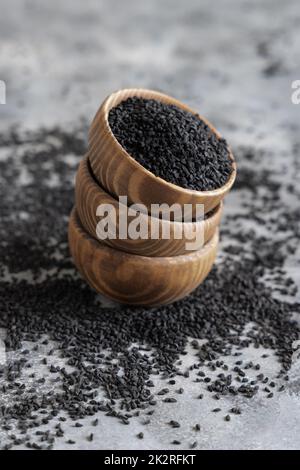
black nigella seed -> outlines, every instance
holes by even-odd
[[[175,403],[178,401],[174,398],[168,397],[170,398],[167,398],[163,399],[163,402],[168,403]]]
[[[139,439],[143,439],[144,437],[144,436],[143,432],[141,432],[137,434],[137,436]]]
[[[296,244],[299,237],[299,209],[291,207],[284,182],[279,181],[272,168],[261,169],[260,162],[265,156],[253,146],[237,148],[239,167],[234,196],[242,202],[237,213],[232,205],[222,224],[224,242],[221,258],[202,285],[186,298],[169,305],[154,308],[128,307],[117,308],[100,306],[98,297],[77,274],[70,259],[67,242],[67,221],[73,201],[73,170],[64,160],[70,153],[78,163],[85,151],[85,141],[80,130],[70,132],[59,129],[42,129],[24,135],[15,130],[0,133],[0,149],[8,158],[1,161],[0,231],[1,235],[0,252],[1,266],[16,279],[10,283],[0,274],[0,328],[5,330],[5,344],[12,358],[0,368],[1,392],[4,398],[0,411],[1,448],[15,448],[24,439],[23,446],[32,449],[54,445],[63,438],[67,441],[69,428],[81,419],[87,437],[100,412],[127,425],[139,415],[145,424],[158,405],[154,377],[162,380],[161,390],[184,378],[188,388],[197,376],[201,381],[209,373],[212,380],[205,382],[205,397],[199,392],[201,398],[237,397],[237,403],[242,403],[258,394],[261,401],[273,395],[271,391],[283,391],[293,359],[293,345],[300,337],[299,325],[295,321],[295,314],[300,312],[299,302],[287,301],[278,298],[277,292],[263,281],[265,275],[276,277],[276,285],[287,288],[286,284],[288,277],[284,267],[289,244]],[[263,364],[240,359],[248,347],[271,350],[279,362],[281,372],[267,376]],[[32,184],[19,187],[15,183],[22,167],[32,177]],[[251,219],[268,230],[268,237],[245,225],[243,221]],[[189,344],[193,347],[194,361],[186,368],[182,359]],[[48,182],[54,172],[62,183],[49,191]],[[33,374],[28,367],[29,357],[37,364],[47,365]],[[293,172],[299,156],[299,149],[292,156],[286,155]],[[230,375],[232,360],[226,364],[220,357],[233,357],[237,371]],[[244,381],[245,369],[254,371],[255,380]],[[32,283],[28,281],[16,275],[28,271],[32,272]],[[28,214],[28,222],[12,216],[24,211]],[[230,416],[242,414],[243,408],[229,410]],[[18,160],[8,153],[9,148],[17,149]],[[60,357],[51,367],[47,349],[51,357]],[[300,199],[299,189],[293,183],[294,195]],[[263,219],[272,215],[271,229]],[[28,356],[24,344],[34,344]],[[189,424],[194,431],[200,431],[200,425]],[[184,390],[177,385],[176,398]],[[65,430],[55,424],[66,421]],[[55,238],[48,237],[55,226]],[[217,374],[207,372],[217,368]],[[48,374],[47,363],[53,374]],[[196,184],[193,175],[191,185]],[[159,406],[167,406],[159,400]],[[251,324],[250,331],[243,333]]]
[[[169,425],[173,427],[174,428],[178,428],[180,427],[180,423],[176,421],[172,420],[169,422]]]
[[[203,191],[217,189],[226,183],[232,172],[232,163],[230,159],[230,153],[226,141],[216,135],[200,117],[177,107],[173,105],[166,104],[156,100],[131,97],[110,110],[108,118],[111,129],[116,138],[129,154],[147,169],[156,175],[170,182],[186,188]]]
[[[159,395],[164,395],[168,393],[169,393],[169,389],[167,388],[165,388],[161,390],[156,394]]]

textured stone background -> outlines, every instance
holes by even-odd
[[[40,2],[27,0],[16,0],[8,8],[4,0],[0,0],[0,79],[7,83],[7,105],[0,105],[1,131],[5,132],[14,123],[21,129],[36,129],[55,125],[69,129],[76,128],[80,120],[90,121],[103,98],[113,90],[124,87],[137,86],[159,89],[185,101],[211,120],[234,147],[251,145],[258,149],[271,150],[271,157],[261,163],[292,179],[300,176],[291,171],[291,150],[300,144],[300,107],[291,103],[291,82],[300,78],[299,58],[300,44],[300,9],[298,0],[282,2],[278,0],[254,1],[233,0],[218,2],[192,0],[118,1],[85,0]],[[208,411],[216,404],[207,401],[203,403],[191,401],[186,393],[176,408],[176,418],[182,423],[183,448],[189,438],[191,420],[195,416],[206,420],[206,428],[199,438],[199,448],[211,449],[262,448],[300,448],[299,360],[294,363],[291,373],[291,385],[286,393],[266,403],[259,398],[248,401],[242,419],[230,427]],[[161,425],[173,417],[164,406],[144,431],[146,439],[137,442],[132,436],[141,430],[138,422],[130,424],[130,429],[102,415],[93,444],[82,438],[79,430],[70,427],[68,438],[76,437],[77,448],[171,448],[171,432]],[[288,271],[299,284],[299,265],[295,257],[286,261]],[[240,204],[236,193],[229,196],[224,214],[233,213]],[[265,366],[267,372],[277,371],[278,365],[272,356]],[[255,358],[259,352],[248,350],[246,354],[247,359]],[[56,444],[56,449],[65,447],[62,441]],[[197,392],[191,387],[188,393],[192,396]],[[3,149],[0,158],[6,157]]]

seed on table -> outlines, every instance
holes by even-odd
[[[168,423],[168,424],[174,428],[178,428],[180,427],[180,423],[176,421],[172,420]]]
[[[249,361],[240,361],[248,346],[269,348],[280,363],[280,371],[266,378],[254,360],[251,369],[262,390],[266,385],[269,391],[261,397],[263,401],[271,391],[283,391],[292,362],[293,344],[299,337],[299,330],[294,321],[294,313],[300,313],[299,306],[278,299],[274,288],[258,281],[269,271],[280,278],[275,282],[283,287],[287,278],[284,267],[289,238],[298,240],[299,215],[282,196],[286,191],[286,181],[278,181],[272,168],[261,169],[260,162],[265,158],[254,145],[236,150],[241,165],[233,196],[241,201],[240,214],[235,212],[224,218],[223,229],[225,243],[222,249],[222,259],[199,288],[182,301],[156,308],[132,307],[112,308],[100,307],[96,295],[80,280],[68,274],[58,278],[47,273],[53,270],[63,273],[72,269],[66,249],[66,221],[73,195],[73,184],[70,179],[70,169],[63,159],[65,154],[72,154],[78,163],[85,149],[85,141],[76,133],[60,129],[42,130],[23,136],[17,131],[0,134],[0,150],[6,152],[5,147],[18,148],[18,164],[11,158],[1,162],[2,189],[0,201],[2,244],[0,248],[1,263],[12,273],[25,272],[29,266],[34,278],[32,283],[20,279],[17,290],[14,284],[0,281],[1,312],[0,321],[6,332],[5,342],[11,356],[10,361],[1,368],[1,390],[7,401],[13,400],[14,406],[0,405],[1,420],[17,438],[6,440],[13,446],[27,436],[23,447],[36,448],[28,433],[34,434],[44,419],[49,429],[53,423],[52,436],[59,441],[64,435],[64,430],[55,428],[56,421],[50,421],[56,413],[63,413],[66,417],[57,417],[57,422],[66,422],[70,427],[80,420],[88,419],[84,436],[88,436],[92,418],[102,411],[127,426],[138,413],[147,418],[148,409],[155,411],[157,400],[145,392],[151,388],[151,376],[161,379],[161,388],[176,380],[176,396],[183,376],[188,388],[196,377],[204,378],[210,368],[218,367],[225,375],[217,384],[214,377],[207,385],[205,398],[241,397],[241,414],[243,410],[243,400],[253,398],[257,391],[251,377],[248,383],[227,384],[226,370],[232,369],[232,358],[243,371],[250,369]],[[24,350],[24,342],[29,341],[38,352],[44,335],[52,338],[50,348],[69,368],[55,366],[56,374],[32,373],[27,368],[29,356]],[[280,205],[283,217],[274,217],[271,229],[260,220],[258,224],[265,227],[271,235],[265,239],[253,229],[245,232],[244,219],[255,221],[261,213],[275,213]],[[199,344],[205,338],[207,342],[193,352],[198,354],[185,370],[182,359],[193,334]],[[7,224],[5,213],[17,214],[25,208],[39,220],[39,227],[34,223],[25,224],[17,217],[11,217]],[[21,167],[31,175],[33,183],[22,187],[22,195],[18,193],[15,181]],[[47,185],[49,176],[55,167],[62,183],[51,192]],[[46,172],[41,168],[39,148],[46,146],[42,160],[52,168]],[[153,356],[145,354],[133,345],[147,343]],[[55,227],[55,245],[49,244],[49,227]],[[108,395],[100,404],[93,395],[95,390]],[[246,340],[242,333],[251,324],[257,325]],[[21,378],[24,373],[30,382],[23,393]],[[228,359],[228,364],[217,363],[221,350]],[[246,199],[245,203],[240,197],[244,193],[263,196]],[[36,366],[46,359],[36,354]],[[276,233],[287,240],[286,244],[279,243]],[[41,268],[47,277],[39,283]],[[36,440],[47,438],[45,434],[38,434]],[[120,413],[130,415],[122,421]],[[1,439],[0,449],[8,444]],[[197,432],[191,421],[191,430]],[[298,188],[293,184],[296,197]],[[120,366],[124,374],[119,377]],[[19,351],[17,358],[12,351]],[[159,400],[159,406],[167,406]],[[247,250],[242,249],[247,241]]]
[[[169,389],[167,388],[165,388],[163,389],[158,392],[157,391],[157,395],[164,395],[168,393],[169,393]]]

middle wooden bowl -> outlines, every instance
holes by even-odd
[[[113,208],[115,216],[115,229],[117,236],[116,238],[106,238],[103,242],[108,245],[119,250],[144,256],[158,257],[167,256],[174,256],[198,250],[211,239],[213,235],[220,223],[222,212],[222,203],[203,219],[196,222],[187,222],[183,223],[154,218],[147,214],[141,214],[139,217],[140,222],[147,230],[148,238],[131,239],[127,237],[123,239],[118,236],[120,226],[119,222],[120,212],[126,219],[129,223],[137,214],[129,214],[129,209],[107,193],[98,183],[93,176],[89,163],[88,157],[84,157],[79,166],[76,178],[75,194],[76,208],[81,222],[86,231],[93,237],[98,239],[97,232],[97,224],[99,220],[97,216],[97,208],[102,205],[108,205]],[[151,227],[156,227],[156,240],[151,235]],[[191,243],[193,243],[193,249],[191,249]],[[181,234],[180,238],[175,237],[179,235]]]
[[[203,281],[210,271],[215,260],[218,244],[218,231],[217,229],[211,240],[201,249],[190,254],[173,257],[158,257],[154,258],[125,253],[105,245],[92,238],[83,228],[75,209],[73,209],[69,222],[69,245],[72,256],[79,271],[91,286],[97,291],[112,299],[122,303],[141,305],[159,305],[169,303],[185,296],[193,290]]]
[[[103,103],[96,114],[90,128],[89,137],[88,155],[93,173],[103,188],[116,197],[126,195],[130,204],[135,203],[144,204],[151,213],[151,204],[160,204],[165,203],[170,206],[175,203],[181,205],[190,204],[192,213],[195,218],[197,204],[203,204],[205,213],[209,212],[219,204],[232,187],[236,176],[236,166],[233,155],[230,149],[230,157],[232,164],[232,172],[226,183],[218,189],[206,191],[198,191],[181,187],[156,176],[141,165],[127,152],[117,140],[110,127],[108,117],[110,110],[129,97],[138,97],[157,100],[167,104],[171,104],[194,114],[205,122],[212,132],[219,138],[221,137],[217,131],[207,120],[183,103],[167,95],[155,91],[143,89],[124,89],[111,94]]]

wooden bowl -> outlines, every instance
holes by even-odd
[[[105,239],[103,242],[114,248],[131,253],[146,256],[173,256],[200,249],[213,235],[220,223],[222,212],[222,203],[209,214],[205,219],[192,223],[185,223],[169,221],[152,217],[146,214],[141,214],[140,219],[146,228],[149,235],[148,239],[139,239],[135,240],[130,238],[122,239],[118,237],[119,231],[119,221],[120,209],[127,219],[129,224],[134,217],[128,214],[128,207],[122,204],[119,208],[119,202],[102,189],[93,177],[87,156],[86,156],[81,162],[79,166],[76,178],[75,194],[76,208],[81,222],[85,230],[93,237],[99,240],[96,233],[97,224],[100,219],[96,215],[98,205],[107,204],[112,205],[115,211],[116,219],[115,225],[117,237],[116,239]],[[156,223],[157,231],[157,239],[150,239],[151,223]],[[182,232],[182,237],[175,239],[177,231]],[[195,245],[191,251],[187,244],[191,242]],[[163,233],[170,234],[169,239],[163,238]],[[199,243],[194,243],[198,239]]]
[[[203,281],[210,271],[216,256],[218,244],[218,229],[212,239],[200,250],[189,254],[173,257],[162,257],[150,258],[126,253],[107,246],[91,237],[83,228],[79,220],[76,209],[72,210],[69,222],[69,245],[71,254],[79,271],[89,284],[98,292],[114,300],[122,303],[140,305],[157,305],[169,303],[187,295]]]
[[[172,104],[184,110],[191,112],[203,120],[219,138],[221,137],[214,127],[204,118],[187,106],[175,99],[159,92],[142,89],[125,89],[116,92],[107,97],[96,114],[90,127],[89,136],[88,155],[93,173],[103,188],[116,197],[127,194],[129,203],[140,203],[146,205],[150,213],[150,204],[157,204],[166,203],[170,205],[177,203],[182,205],[187,204],[193,204],[193,216],[195,216],[195,204],[204,204],[204,212],[207,213],[217,206],[233,185],[236,175],[236,165],[230,149],[233,170],[226,184],[217,189],[208,191],[199,191],[186,189],[166,181],[147,170],[132,157],[127,152],[119,143],[111,131],[108,121],[108,115],[110,110],[129,97],[135,96],[150,99],[155,99],[168,104]]]

